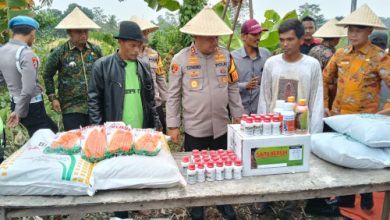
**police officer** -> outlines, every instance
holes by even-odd
[[[89,124],[87,100],[88,82],[91,74],[93,63],[102,56],[101,50],[98,46],[88,42],[88,30],[101,28],[85,15],[77,6],[72,12],[57,25],[56,29],[66,29],[69,37],[68,41],[54,49],[48,57],[45,68],[44,80],[46,88],[46,92],[52,104],[52,108],[57,112],[62,112],[64,129],[65,131],[79,128],[81,126],[85,126]],[[58,96],[55,92],[54,76],[58,71]]]
[[[161,123],[163,127],[163,132],[166,133],[166,122],[165,117],[166,119],[165,113],[163,107],[166,101],[167,90],[166,75],[162,61],[161,57],[157,51],[151,48],[145,42],[140,52],[140,57],[146,61],[150,65],[152,76],[153,77],[155,94],[156,110],[159,116]],[[138,24],[143,32],[146,39],[148,39],[148,35],[158,29],[159,27],[150,22],[136,16],[131,16],[130,20]]]
[[[53,132],[57,132],[58,128],[52,120],[47,115],[44,106],[41,87],[38,83],[38,75],[39,58],[33,52],[31,47],[35,39],[36,31],[39,26],[38,22],[30,17],[24,16],[18,16],[11,19],[8,25],[13,33],[12,39],[6,44],[0,48],[0,54],[2,54],[0,61],[0,78],[3,77],[7,85],[11,98],[11,108],[12,112],[8,120],[8,126],[15,127],[21,122],[27,129],[30,136],[32,136],[36,130],[43,128],[50,128]]]
[[[169,73],[169,84],[167,104],[167,119],[168,133],[171,137],[173,142],[177,143],[180,139],[181,111],[182,108],[183,116],[185,137],[184,148],[187,152],[193,149],[215,149],[227,147],[227,125],[229,122],[229,110],[234,122],[238,123],[243,112],[243,108],[239,92],[238,82],[239,78],[232,58],[229,51],[218,46],[218,36],[225,35],[229,35],[233,33],[211,8],[206,7],[180,30],[194,36],[194,43],[189,47],[185,48],[175,55],[172,61]],[[217,207],[226,219],[236,219],[236,215],[231,205]],[[193,219],[203,219],[203,208],[198,207],[192,209],[191,214]]]

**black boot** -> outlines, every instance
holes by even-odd
[[[191,219],[194,220],[203,220],[204,218],[204,207],[193,207],[191,210]]]
[[[312,215],[318,216],[335,217],[340,216],[340,211],[338,207],[327,204],[327,202],[322,198],[318,198],[316,199],[311,199],[307,200],[307,201],[305,209],[305,213]]]
[[[364,193],[360,194],[361,196],[361,204],[360,202],[361,209],[365,210],[369,210],[373,208],[374,204],[373,199],[373,193]]]
[[[351,208],[355,207],[355,195],[347,195],[345,196],[338,196],[334,199],[330,200],[327,201],[327,204],[334,206],[349,208]]]
[[[221,214],[222,214],[225,219],[230,220],[236,220],[237,218],[234,208],[230,205],[218,205],[217,208]]]

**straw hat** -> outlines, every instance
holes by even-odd
[[[142,31],[147,31],[151,32],[156,31],[159,27],[156,25],[148,21],[136,16],[132,16],[130,19],[130,21],[132,21],[138,24],[140,27]]]
[[[368,26],[373,27],[379,29],[387,29],[387,28],[375,13],[371,10],[367,4],[363,4],[360,8],[353,12],[348,16],[344,18],[344,19],[337,23],[338,26],[344,26],[353,25]]]
[[[77,7],[75,7],[73,11],[64,18],[55,28],[56,29],[100,29],[100,27],[93,21],[88,17]]]
[[[206,7],[203,9],[185,25],[180,29],[181,32],[196,36],[215,36],[230,35],[234,33],[215,12],[212,8]]]
[[[339,38],[347,36],[347,32],[346,28],[340,26],[336,26],[336,25],[338,22],[338,20],[336,19],[331,19],[318,29],[313,35],[314,37],[321,38]]]

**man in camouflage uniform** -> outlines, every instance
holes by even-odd
[[[69,40],[63,44],[55,48],[48,57],[45,68],[44,80],[46,88],[46,92],[52,104],[53,109],[57,112],[61,112],[63,117],[64,131],[80,128],[80,126],[85,126],[89,124],[87,100],[88,94],[88,83],[94,62],[102,56],[101,50],[98,46],[88,42],[88,29],[100,28],[96,24],[85,15],[77,6],[72,12],[57,25],[56,29],[66,29],[69,36]],[[58,71],[58,95],[56,95],[56,88],[54,84],[54,76]]]
[[[166,101],[167,89],[166,77],[166,73],[164,69],[161,57],[157,51],[151,48],[145,43],[141,51],[140,57],[149,63],[154,83],[155,94],[156,110],[158,114],[163,127],[163,132],[166,133],[166,124],[164,108],[163,107]],[[148,35],[158,29],[159,27],[139,17],[133,16],[130,20],[138,24],[143,32],[146,39],[148,39]]]

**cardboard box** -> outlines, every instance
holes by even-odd
[[[239,158],[243,161],[243,176],[263,175],[300,172],[309,172],[310,146],[310,134],[305,134],[265,136],[249,136],[240,131],[240,125],[233,124],[235,125],[228,125],[228,148],[234,150]]]

